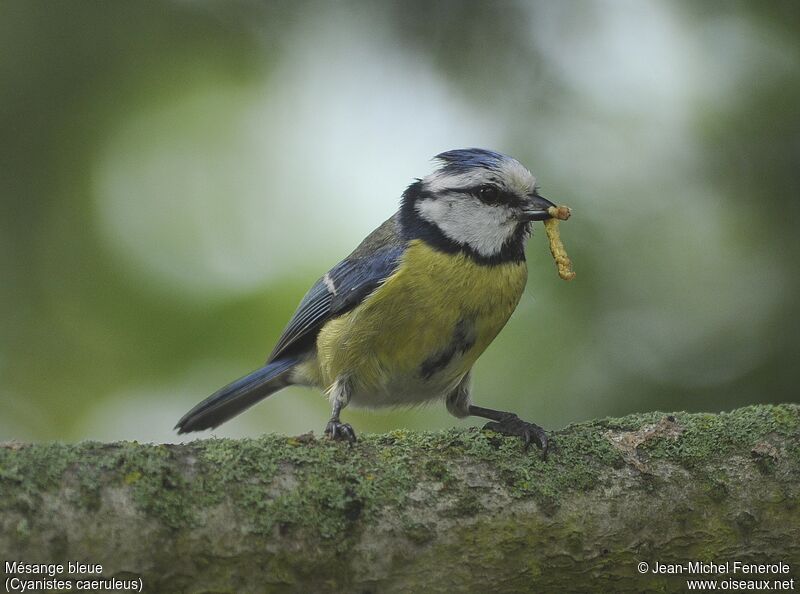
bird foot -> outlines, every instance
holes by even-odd
[[[328,422],[324,432],[328,437],[330,439],[336,441],[346,441],[351,444],[356,442],[356,435],[350,424],[346,423],[342,423],[333,419]]]
[[[546,459],[550,443],[545,430],[536,424],[524,421],[515,414],[510,413],[499,421],[493,421],[486,424],[483,428],[507,435],[520,437],[523,441],[526,451],[529,447],[532,441],[542,450],[542,458]]]

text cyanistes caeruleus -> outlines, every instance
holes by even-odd
[[[436,157],[441,167],[426,177],[411,184],[404,192],[398,212],[374,231],[353,252],[316,282],[304,297],[263,367],[225,386],[190,410],[175,426],[182,433],[213,428],[288,385],[315,386],[325,391],[332,404],[332,416],[324,432],[334,439],[356,440],[351,425],[340,422],[340,412],[348,403],[368,407],[394,406],[441,399],[455,417],[477,416],[492,420],[486,427],[499,432],[522,437],[527,446],[533,439],[545,452],[548,444],[544,429],[511,413],[475,406],[470,401],[470,371],[474,363],[501,330],[519,302],[528,277],[524,249],[533,222],[550,218],[547,209],[555,205],[538,194],[535,177],[517,160],[489,150],[467,149],[444,152]]]

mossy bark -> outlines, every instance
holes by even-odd
[[[638,562],[686,563],[690,561],[788,563],[792,573],[769,577],[796,578],[800,560],[800,413],[797,405],[752,406],[724,414],[650,413],[573,425],[553,434],[555,448],[545,462],[533,448],[526,453],[518,440],[474,429],[426,433],[398,431],[383,435],[363,435],[354,447],[308,436],[288,437],[274,435],[242,440],[210,439],[179,445],[148,445],[133,443],[27,444],[7,443],[0,446],[0,562],[52,563],[78,561],[102,564],[104,577],[140,577],[147,592],[355,592],[686,591],[686,577],[638,573]]]

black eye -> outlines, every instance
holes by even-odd
[[[477,195],[480,200],[488,204],[496,204],[502,202],[502,194],[498,187],[489,184],[478,187]]]

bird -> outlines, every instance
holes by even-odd
[[[353,252],[323,275],[306,293],[263,366],[225,386],[189,410],[175,426],[179,434],[214,428],[288,385],[312,386],[325,392],[331,406],[331,416],[323,432],[330,439],[355,443],[357,437],[351,425],[341,421],[342,410],[349,405],[372,408],[412,405],[441,400],[455,418],[474,416],[489,420],[484,428],[523,439],[526,450],[533,441],[546,456],[550,438],[542,427],[519,418],[516,414],[472,404],[470,384],[474,363],[504,327],[521,299],[527,280],[525,247],[535,221],[551,219],[548,209],[556,205],[540,195],[536,177],[516,159],[493,150],[470,148],[445,151],[435,156],[435,169],[424,178],[417,178],[403,191],[398,211],[364,239]]]

